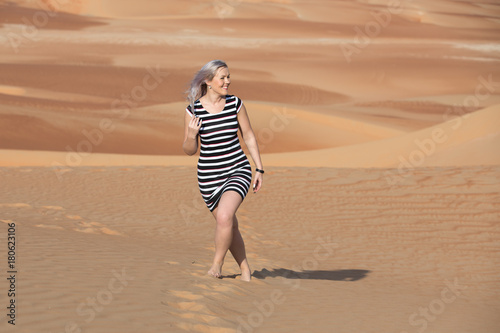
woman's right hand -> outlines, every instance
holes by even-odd
[[[193,139],[196,139],[196,135],[197,136],[202,125],[202,121],[200,118],[193,116],[190,121],[188,125],[188,136]]]

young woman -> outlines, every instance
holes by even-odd
[[[186,109],[185,120],[185,128],[183,149],[186,154],[191,155],[196,154],[200,140],[200,154],[198,162],[198,183],[201,194],[207,206],[212,213],[216,221],[215,240],[215,253],[212,266],[208,272],[212,277],[221,278],[222,265],[228,249],[241,269],[241,280],[250,281],[251,273],[246,255],[244,243],[238,227],[236,212],[249,190],[252,179],[252,170],[249,162],[241,147],[237,133],[239,128],[242,137],[256,166],[256,171],[253,183],[253,192],[258,192],[262,185],[264,173],[257,142],[248,117],[246,109],[242,102],[238,97],[228,94],[228,88],[231,82],[228,66],[222,60],[213,60],[204,65],[193,78],[188,93],[188,100],[190,104]]]

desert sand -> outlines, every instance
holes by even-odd
[[[29,333],[124,332],[381,332],[500,333],[500,169],[500,7],[497,1],[334,1],[254,0],[194,1],[0,0],[0,227],[2,268],[0,289],[3,312],[0,331]],[[254,277],[249,284],[239,280],[237,265],[228,253],[221,280],[206,276],[213,254],[214,220],[199,195],[196,177],[196,156],[185,156],[182,149],[185,91],[191,77],[207,60],[222,59],[229,63],[232,81],[230,92],[244,101],[259,143],[266,172],[261,192],[248,195],[237,213]],[[15,264],[9,268],[8,234],[15,234]],[[15,326],[10,323],[8,313],[15,313]],[[6,308],[15,300],[15,310]]]

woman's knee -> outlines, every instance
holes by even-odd
[[[233,218],[234,218],[234,214],[227,212],[223,210],[219,210],[217,213],[216,222],[217,220],[217,225],[224,227],[234,227]]]

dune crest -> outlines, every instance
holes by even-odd
[[[421,332],[486,333],[499,331],[500,296],[500,153],[500,1],[396,0],[0,0],[0,225],[3,245],[15,231],[16,245],[2,246],[0,289],[4,298],[16,282],[15,310],[5,299],[1,333],[66,332],[133,333],[376,332],[402,333]],[[259,193],[249,192],[236,213],[253,274],[251,283],[241,281],[239,265],[227,254],[221,280],[207,277],[214,250],[214,219],[204,202],[197,183],[197,154],[188,157],[182,150],[189,82],[202,65],[213,59],[225,60],[231,70],[230,94],[240,97],[247,109],[262,156],[265,173]],[[16,326],[7,321],[17,312]]]
[[[500,105],[496,105],[462,116],[450,116],[451,120],[425,129],[400,136],[351,146],[295,153],[269,154],[263,157],[267,164],[275,166],[282,165],[308,167],[318,167],[322,166],[367,168],[376,167],[397,167],[404,161],[413,168],[422,166],[485,165],[500,165],[500,154],[492,154],[500,141]]]
[[[404,133],[336,117],[321,115],[309,116],[307,112],[291,109],[287,111],[292,116],[288,127],[292,127],[291,131],[300,142],[300,133],[292,131],[301,127],[305,138],[307,133],[325,130],[331,133],[341,128],[354,127],[354,134],[372,131],[372,135],[382,135],[380,139],[366,138],[369,142],[345,145],[340,147],[285,153],[266,153],[264,148],[263,160],[266,165],[289,167],[317,167],[396,168],[403,163],[412,168],[418,167],[462,165],[466,166],[489,165],[500,165],[500,156],[492,153],[500,142],[500,105],[495,105],[469,114],[449,116],[451,119],[441,124],[410,133]],[[9,150],[0,150],[0,166],[54,166],[58,168],[79,166],[160,165],[170,166],[179,165],[194,165],[197,156],[172,155],[166,156],[94,153],[90,154],[72,151],[60,152]],[[268,108],[250,104],[262,119],[276,119],[262,116],[270,113]],[[288,145],[295,137],[284,134],[280,140],[287,140]],[[322,123],[322,127],[314,128],[316,122]],[[342,135],[343,131],[338,131],[337,135]],[[277,131],[276,136],[281,135]]]

